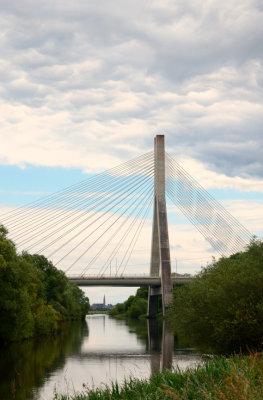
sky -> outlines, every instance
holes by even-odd
[[[218,2],[214,0],[162,0],[140,1],[117,0],[79,1],[41,0],[5,1],[0,1],[0,126],[0,215],[15,206],[19,206],[115,166],[149,151],[153,148],[153,139],[156,134],[165,134],[167,152],[179,162],[184,168],[252,233],[261,238],[263,233],[263,164],[262,160],[263,132],[263,4],[261,0],[231,0]],[[199,233],[184,218],[178,216],[176,220],[170,217],[170,231],[172,269],[178,268],[178,272],[196,272],[212,258],[211,250]],[[104,289],[95,288],[86,290],[92,302],[101,302],[105,292],[108,303],[125,300],[134,289]],[[142,261],[147,264],[147,251]],[[168,206],[171,216],[175,209]],[[141,271],[147,273],[148,265]]]

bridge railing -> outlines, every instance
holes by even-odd
[[[74,274],[68,275],[67,273],[67,278],[72,279],[76,278],[77,279],[89,279],[87,278],[93,279],[91,278],[97,279],[101,279],[120,278],[138,278],[142,277],[149,278],[160,278],[160,276],[155,277],[145,273],[143,274],[132,274],[118,275],[114,274],[108,275],[85,274],[85,275]],[[193,277],[192,275],[188,274],[182,274],[184,275],[178,274],[172,274],[172,278],[185,278],[185,279]]]

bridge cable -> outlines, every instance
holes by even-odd
[[[123,275],[126,269],[132,253],[139,237],[144,224],[147,218],[150,208],[153,204],[153,197],[152,200],[149,204],[145,212],[145,214],[139,226],[138,227],[137,231],[136,231],[132,240],[130,243],[130,245],[125,254],[117,271],[116,275],[124,262],[125,258],[128,253],[128,250],[130,250],[129,254],[127,258],[126,263],[122,271],[121,276]]]
[[[143,210],[148,203],[149,205],[149,200],[152,198],[153,194],[153,189],[154,188],[150,187],[149,194],[145,201],[140,208],[138,214],[137,213],[131,223],[126,230],[125,234],[123,234],[121,239],[119,242],[108,257],[108,258],[104,263],[99,272],[99,275],[103,275],[108,267],[108,263],[114,258],[120,249],[123,245],[126,239],[131,232],[133,228],[133,227],[139,220],[140,215],[142,214]]]
[[[20,225],[24,218],[28,224],[25,225],[29,225],[30,221],[34,221],[39,220],[38,215],[40,213],[43,211],[43,207],[41,210],[37,209],[32,212],[32,209],[28,210],[28,209],[24,210],[26,215],[22,218],[18,216],[18,222],[14,225],[11,223],[9,223],[9,226],[14,228],[15,226]],[[134,173],[143,173],[146,165],[153,163],[152,158],[149,154],[145,159],[140,160],[140,162],[134,161],[134,167],[130,170]],[[73,204],[76,203],[79,205],[87,202],[87,198],[79,200],[78,198],[73,201],[71,197],[71,209]],[[101,181],[95,179],[93,186],[94,186],[96,190],[100,186],[100,190],[103,186]],[[107,185],[106,189],[109,190],[109,186],[112,189],[116,186],[115,181],[112,186],[108,184],[109,180],[109,176],[105,176],[105,181]],[[44,204],[44,210],[55,209],[53,206],[57,204],[54,200],[47,208]],[[92,186],[85,186],[79,194],[87,194],[86,190],[91,190]],[[76,195],[76,192],[72,192],[71,195],[72,197],[72,194]],[[126,180],[130,176],[126,174]],[[95,201],[94,197],[92,197],[93,201]],[[36,218],[33,217],[36,213]],[[116,177],[112,177],[114,179],[116,180]],[[22,225],[22,230],[24,227]],[[122,175],[117,176],[121,177]],[[90,194],[93,196],[93,193]],[[27,216],[30,215],[30,218]],[[61,203],[60,206],[61,208]]]
[[[143,159],[149,157],[153,157],[153,150],[147,153],[128,161],[121,164],[115,167],[97,174],[87,178],[79,182],[68,187],[55,192],[26,204],[25,205],[5,213],[0,217],[7,216],[12,213],[11,217],[14,216],[14,217],[21,212],[23,213],[25,211],[25,207],[31,206],[35,204],[37,205],[42,203],[43,201],[47,201],[51,200],[52,202],[52,197],[55,197],[64,193],[71,192],[75,193],[76,187],[81,185],[85,185],[91,181],[98,182],[98,181],[102,175],[103,180],[105,174],[112,175],[116,175],[119,171],[128,170],[134,163],[135,165]]]
[[[202,229],[206,226],[203,224],[196,224],[196,221],[191,214],[187,213],[185,209],[182,205],[183,204],[177,204],[181,210],[186,216],[196,227],[205,237],[208,241],[207,234],[207,230],[205,230],[206,235],[205,233],[204,235],[204,229]],[[214,237],[215,235],[219,241],[223,238],[218,234],[219,227],[218,229],[218,224],[215,224],[213,230]],[[223,251],[222,246],[222,244],[218,243],[218,245],[215,242],[213,247],[216,247],[216,250],[220,252],[221,251]],[[168,187],[167,191],[168,195],[171,199],[173,202],[174,198],[174,194]],[[199,209],[197,207],[198,203],[196,206],[195,204],[195,218],[198,211],[200,212],[200,207]],[[176,203],[178,203],[178,200],[181,200],[181,196],[177,194],[177,199]],[[244,245],[245,243],[240,240],[239,241],[239,245]],[[226,232],[224,236],[227,236],[227,240],[229,235],[226,235]],[[218,247],[219,244],[222,247]]]
[[[148,190],[146,195],[145,200],[141,205],[141,207],[137,207],[138,211],[135,215],[131,222],[128,226],[124,234],[122,234],[121,240],[117,244],[100,269],[97,275],[103,276],[106,270],[110,267],[109,263],[116,255],[119,250],[124,244],[126,239],[131,232],[134,226],[143,212],[143,210],[149,203],[150,198],[152,198],[153,194],[153,188],[151,183]],[[108,240],[105,244],[89,263],[82,272],[80,276],[83,276],[102,252],[103,252],[112,240],[116,237],[117,233],[120,233],[122,229],[127,223],[131,218],[131,212],[124,220],[121,225],[121,226],[116,229]]]
[[[171,159],[173,163],[176,167],[184,176],[185,183],[188,179],[188,185],[195,186],[202,196],[206,197],[210,202],[210,204],[206,202],[206,207],[208,206],[214,209],[217,208],[221,210],[224,214],[231,218],[232,221],[236,223],[237,227],[242,231],[242,234],[245,234],[248,240],[251,236],[251,233],[235,218],[218,202],[210,195],[210,193],[205,190],[187,171],[168,155],[167,156]],[[214,207],[211,207],[211,204],[214,204]]]
[[[201,222],[200,215],[202,215],[201,211],[200,213],[201,208],[202,208],[202,212],[204,207],[203,202],[201,207],[197,208],[199,201],[197,200],[195,204],[194,217],[198,220],[199,224],[199,225],[204,226],[205,224]],[[212,216],[215,214],[215,210],[210,207],[206,199],[206,215],[205,217],[207,221],[207,216],[209,216],[210,218],[210,224],[211,226],[211,214]],[[219,230],[220,228],[222,232],[222,226],[223,222],[226,225],[225,221],[223,221],[220,227],[218,223],[213,225],[213,231],[219,240],[220,239],[217,234],[221,232]],[[229,232],[231,228],[227,226],[225,228],[224,237],[225,235],[228,239],[232,238],[228,236],[231,234]],[[179,199],[183,198],[183,202],[185,203],[185,201],[186,195],[182,196],[179,190],[179,193],[177,193],[177,199]],[[238,245],[244,245],[244,242],[239,239],[235,239],[235,242],[238,242]],[[199,199],[200,195],[198,191],[197,194],[197,199]],[[217,219],[221,218],[222,221],[222,218],[217,214]],[[201,217],[204,219],[204,216]],[[169,192],[169,187],[168,190]]]
[[[125,214],[126,210],[120,214],[119,215],[116,219],[100,236],[79,256],[77,258],[71,266],[72,267],[86,254],[88,250],[94,246],[101,237],[105,235],[112,226]],[[86,241],[89,236],[90,238],[90,234],[83,239],[72,249],[55,264],[56,265],[59,263],[74,250],[81,244],[85,241]],[[136,192],[132,197],[132,198],[136,196]],[[96,230],[98,229],[97,227]],[[115,212],[114,214],[116,214]]]
[[[77,217],[73,218],[75,214],[73,211],[70,216],[71,220],[70,223],[74,222],[78,220],[84,216],[84,220],[82,220],[81,224],[85,222],[97,213],[103,210],[115,201],[116,201],[116,196],[110,196],[105,198],[101,197],[102,200],[98,202],[92,207],[91,206],[88,210],[89,213],[94,210],[95,210],[92,215],[88,215],[86,210],[79,214],[77,214]],[[56,220],[56,218],[53,218],[52,222],[53,223],[47,226],[43,225],[43,230],[38,230],[36,235],[32,235],[24,240],[20,245],[24,244],[35,237],[39,237],[39,234],[43,232],[47,232],[55,226],[56,228],[51,234],[52,235],[56,233],[65,227],[70,226],[69,230],[63,233],[58,239],[63,236],[72,231],[75,227],[79,227],[79,223],[73,227],[67,222],[68,218],[64,217],[62,222],[66,222],[62,226],[58,226],[58,222],[54,223]],[[127,191],[127,187],[135,187],[130,185],[135,179],[135,186],[137,183],[139,178],[133,177],[127,184],[123,185],[123,189]],[[33,247],[50,236],[49,234],[42,238],[42,237],[28,248],[29,249]],[[147,169],[146,172],[150,173],[153,172],[149,169]]]
[[[145,206],[149,201],[149,197],[153,195],[150,194],[143,204],[142,203],[141,207],[136,207],[139,211],[128,226],[125,232],[111,253],[108,257],[108,258],[100,269],[98,273],[98,275],[103,275],[110,266],[109,262],[110,263],[113,258],[114,257],[115,257],[120,248],[123,247],[126,239],[131,232],[133,228],[141,214]],[[113,234],[112,234],[110,238],[103,248],[98,254],[108,246],[109,242],[113,240],[119,232],[119,235],[122,229],[131,218],[131,212],[125,219],[119,228],[118,226],[116,230]],[[84,270],[85,274],[87,270],[86,268],[90,268],[90,262],[89,264]],[[153,191],[152,190],[152,187],[151,186],[149,192]]]
[[[111,207],[103,213],[103,216],[108,214],[111,210],[119,204],[121,203],[121,205],[118,209],[117,211],[116,211],[112,214],[104,221],[97,227],[96,227],[94,231],[95,231],[100,227],[105,224],[105,222],[112,218],[115,214],[123,208],[123,204],[122,203],[123,199],[127,199],[125,203],[124,204],[128,204],[130,201],[130,195],[135,192],[134,196],[133,197],[137,195],[136,191],[144,184],[145,178],[140,182],[139,186],[137,182],[137,184],[133,186],[134,189],[126,194],[126,196]],[[82,229],[76,234],[72,237],[70,237],[68,241],[65,242],[48,256],[49,257],[53,256],[54,254],[67,244],[78,236],[83,232],[90,226],[92,225],[100,219],[101,219],[102,215],[99,215],[98,217],[87,226],[86,226]],[[75,249],[87,239],[84,238],[74,248]],[[88,238],[93,232],[87,237],[85,238]],[[71,251],[70,251],[67,255],[71,253]]]
[[[244,248],[247,243],[252,237],[248,230],[241,225],[225,208],[221,205],[189,174],[174,160],[166,153],[167,169],[168,173],[166,177],[166,188],[168,196],[181,210],[184,214],[195,226],[199,231],[209,242],[216,251],[222,254],[226,253],[226,249],[231,252],[237,252]],[[213,219],[217,219],[215,223],[211,226]],[[217,240],[216,242],[211,238],[211,234]],[[238,234],[233,230],[237,227]]]

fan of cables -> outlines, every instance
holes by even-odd
[[[180,165],[166,152],[166,193],[170,200],[175,204],[211,245],[219,255],[227,255],[242,251],[248,244],[252,238],[252,234],[219,203]]]
[[[145,254],[150,259],[151,226],[153,221],[149,217],[152,208],[154,197],[154,155],[152,151],[104,172],[91,176],[83,181],[14,210],[2,216],[1,221],[8,229],[11,238],[17,245],[19,250],[43,254],[57,266],[68,274],[83,276],[91,274],[96,276],[114,274],[123,275],[129,266],[131,255],[137,264],[133,264],[132,272],[145,261]],[[170,156],[166,153],[166,194],[170,201],[175,204],[220,255],[226,255],[244,250],[253,236],[189,174]],[[140,251],[144,251],[144,257],[140,257]]]
[[[152,151],[112,169],[90,177],[79,183],[47,196],[25,206],[10,212],[1,218],[1,222],[8,228],[10,236],[17,245],[19,250],[23,250],[33,253],[43,254],[57,266],[70,274],[75,274],[83,276],[92,272],[96,275],[110,274],[114,262],[114,273],[120,275],[124,273],[153,203],[154,156]]]

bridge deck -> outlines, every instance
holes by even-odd
[[[161,284],[161,277],[141,276],[104,276],[96,277],[92,276],[90,277],[72,276],[68,278],[69,282],[77,284],[79,286],[116,286],[123,287],[128,286],[132,287],[145,286],[152,286],[159,287]],[[191,281],[193,277],[172,277],[173,285],[182,285]]]

